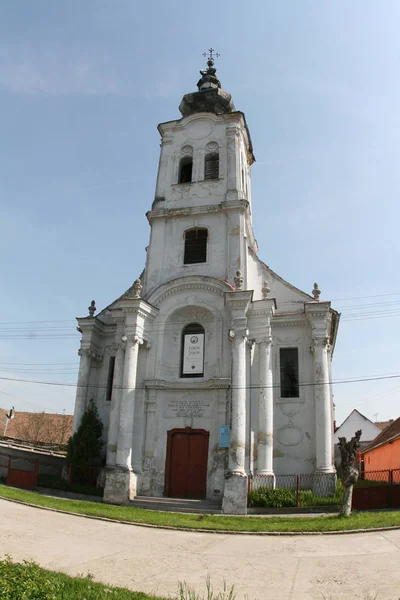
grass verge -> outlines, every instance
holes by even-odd
[[[28,600],[70,600],[78,598],[86,600],[97,600],[101,598],[111,598],[117,600],[167,600],[158,596],[148,595],[144,593],[130,591],[124,588],[118,588],[100,583],[94,582],[91,576],[85,577],[71,577],[64,574],[43,569],[33,562],[13,563],[9,556],[0,561],[0,599]]]
[[[304,518],[298,517],[237,517],[210,515],[181,514],[146,510],[128,506],[116,506],[91,502],[48,497],[37,493],[0,485],[0,496],[6,498],[28,503],[41,507],[46,507],[89,516],[102,517],[133,523],[182,528],[188,528],[215,531],[250,532],[320,532],[341,531],[363,529],[372,529],[378,527],[400,527],[400,511],[354,513],[350,518],[344,518],[337,516],[311,517]]]

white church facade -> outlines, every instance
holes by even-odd
[[[235,109],[230,95],[222,90],[211,55],[195,92],[184,96],[180,106],[181,119],[160,124],[161,149],[155,197],[147,216],[151,230],[144,272],[125,294],[95,316],[94,302],[88,317],[77,318],[82,337],[74,422],[75,431],[90,399],[94,399],[104,424],[106,460],[105,502],[124,504],[138,495],[220,499],[224,513],[246,514],[248,479],[253,473],[263,477],[266,486],[274,487],[276,474],[313,474],[314,489],[334,487],[336,475],[333,460],[333,417],[331,383],[331,361],[340,317],[327,301],[320,301],[316,283],[311,296],[286,282],[258,259],[258,247],[252,230],[250,171],[254,159],[252,145],[244,114]]]

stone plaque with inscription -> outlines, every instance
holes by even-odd
[[[177,399],[171,399],[167,400],[164,406],[164,412],[163,410],[164,417],[170,418],[179,417],[210,417],[212,413],[212,407],[211,400],[193,397]]]

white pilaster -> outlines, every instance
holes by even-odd
[[[73,424],[73,433],[75,433],[79,427],[84,413],[86,409],[88,387],[91,363],[91,356],[90,349],[80,349],[78,353],[80,357],[80,363],[78,377]]]
[[[143,340],[136,335],[128,335],[126,342],[123,381],[123,386],[120,410],[119,429],[116,461],[116,465],[128,471],[132,470],[132,448],[133,426],[135,403],[135,394],[139,345]]]
[[[316,465],[313,490],[316,494],[324,496],[328,495],[335,489],[336,475],[333,458],[333,433],[332,410],[332,398],[329,361],[330,343],[329,335],[331,320],[330,302],[313,301],[305,305],[306,313],[312,329],[312,342],[314,374],[314,384],[313,388],[314,394],[315,418],[315,445]]]
[[[329,345],[329,340],[325,337],[314,337],[313,343],[314,357],[314,387],[315,409],[316,437],[316,470],[321,473],[326,472],[330,473],[333,469],[332,444],[331,401],[331,387],[329,377],[328,351]]]
[[[252,297],[252,291],[239,291],[226,293],[226,303],[229,308],[231,319],[231,328],[229,335],[231,341],[232,359],[231,384],[231,429],[228,466],[228,471],[225,476],[226,477],[222,507],[223,512],[227,514],[247,514],[247,476],[245,470],[246,416],[246,397],[249,392],[246,377],[246,351],[248,331],[247,326],[247,313]]]
[[[257,469],[257,474],[274,478],[273,465],[273,380],[271,355],[272,347],[272,338],[270,336],[259,340],[259,391],[258,414],[258,433],[257,438],[258,446]]]
[[[226,197],[227,201],[233,200],[237,200],[239,196],[238,191],[239,161],[239,143],[240,131],[237,126],[232,126],[227,128],[226,132],[227,138],[227,186],[228,188]]]
[[[246,354],[247,330],[239,330],[235,331],[231,330],[230,335],[232,343],[232,390],[231,435],[229,453],[229,460],[228,469],[232,475],[243,475],[245,471],[246,414]]]

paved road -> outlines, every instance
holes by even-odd
[[[60,514],[0,500],[0,553],[10,553],[15,560],[33,559],[43,566],[55,570],[60,570],[72,575],[93,573],[96,580],[137,590],[171,596],[176,592],[178,581],[187,581],[199,591],[204,591],[204,583],[208,575],[216,588],[221,586],[224,578],[231,584],[235,584],[239,600],[334,600],[338,599],[395,600],[400,599],[400,530],[387,532],[333,536],[317,536],[279,537],[211,534],[162,530],[110,523]]]

